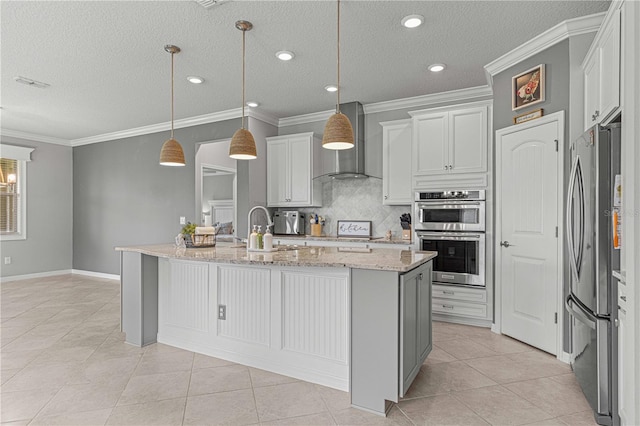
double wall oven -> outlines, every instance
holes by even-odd
[[[485,199],[485,190],[461,190],[459,191],[417,192],[415,196],[415,228],[418,245],[420,250],[438,251],[438,255],[434,260],[433,281],[439,283],[478,287],[485,287]]]

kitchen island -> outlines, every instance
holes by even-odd
[[[272,253],[247,252],[243,247],[219,244],[213,248],[186,249],[167,244],[115,248],[121,252],[122,326],[128,343],[140,346],[156,342],[170,345],[350,392],[352,406],[383,415],[405,393],[432,347],[431,328],[431,260],[437,253],[392,249],[368,249],[364,251],[338,247],[284,247]]]

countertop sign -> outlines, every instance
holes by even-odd
[[[337,226],[337,237],[348,237],[367,238],[371,238],[371,221],[349,221],[339,220]]]

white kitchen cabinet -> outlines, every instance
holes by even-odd
[[[585,130],[598,123],[605,124],[615,117],[620,105],[620,10],[617,10],[610,19],[604,22],[596,37],[596,38],[583,63],[583,67],[585,98],[585,107],[584,126]]]
[[[412,119],[400,120],[380,123],[383,128],[383,199],[382,201],[384,205],[408,205],[413,203],[412,190],[411,154],[412,140]]]
[[[412,171],[414,176],[458,174],[465,173],[487,173],[488,149],[488,105],[482,105],[474,107],[445,110],[428,110],[412,112],[413,126],[413,158]]]
[[[266,138],[267,146],[267,206],[272,207],[299,207],[318,206],[322,205],[320,181],[313,181],[320,173],[320,141],[311,133],[304,133]]]
[[[478,325],[488,325],[491,321],[488,303],[487,290],[483,288],[476,288],[435,284],[433,286],[433,297],[432,306],[434,317],[439,320]]]

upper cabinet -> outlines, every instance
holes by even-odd
[[[407,205],[413,203],[411,178],[412,180],[411,165],[412,133],[412,119],[400,120],[380,123],[383,129],[383,204],[388,205]]]
[[[488,105],[467,108],[432,111],[419,111],[412,113],[413,121],[413,176],[470,173],[487,173],[488,145]]]
[[[603,24],[596,37],[592,46],[587,55],[583,64],[585,99],[585,107],[584,126],[585,130],[598,123],[605,124],[617,114],[620,104],[620,11],[618,8]]]
[[[321,183],[313,179],[321,173],[320,160],[321,141],[311,133],[297,134],[287,135],[266,138],[267,146],[267,206],[272,207],[295,207],[322,206],[321,191]]]

